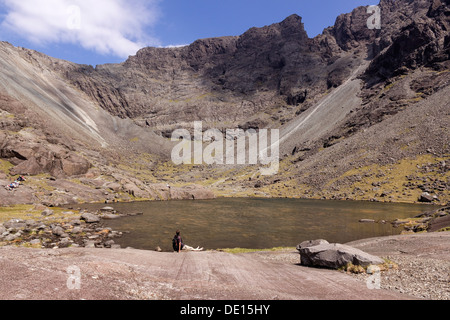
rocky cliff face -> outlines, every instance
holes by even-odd
[[[84,67],[75,68],[66,74],[69,81],[89,95],[107,110],[115,115],[137,119],[153,127],[199,120],[210,122],[231,122],[237,125],[251,115],[266,112],[275,106],[296,105],[304,101],[307,95],[326,90],[328,84],[337,86],[340,79],[330,80],[329,73],[334,71],[333,59],[337,60],[341,51],[331,36],[325,34],[320,41],[308,38],[299,16],[293,15],[280,23],[260,28],[252,28],[241,36],[199,40],[186,47],[165,49],[153,48],[145,48],[122,64],[116,65],[99,66],[95,69]],[[339,66],[339,70],[346,69]]]
[[[432,68],[436,70],[445,70],[448,66],[448,62],[450,55],[449,46],[450,10],[448,1],[410,1],[407,5],[412,6],[414,14],[412,16],[405,13],[401,15],[406,18],[404,23],[399,24],[398,29],[390,34],[381,33],[381,36],[384,40],[374,51],[377,54],[371,64],[366,73],[366,81],[370,84],[377,81],[385,80],[397,75],[405,74],[409,70],[413,70],[424,66]],[[398,19],[398,12],[393,17]]]
[[[279,23],[261,28],[252,28],[242,35],[219,38],[199,40],[184,48],[145,48],[122,64],[100,66],[96,68],[81,66],[75,67],[65,74],[68,80],[98,102],[105,109],[116,116],[133,118],[140,124],[159,129],[165,126],[200,120],[207,122],[226,122],[242,126],[251,114],[264,119],[264,114],[288,106],[297,106],[331,88],[338,87],[361,63],[362,59],[375,59],[367,71],[367,82],[390,78],[401,67],[416,67],[449,59],[444,47],[448,47],[448,21],[448,7],[446,2],[438,0],[402,1],[383,0],[379,5],[382,16],[382,29],[373,31],[366,26],[370,15],[365,7],[356,8],[353,12],[339,16],[335,24],[313,39],[308,38],[299,16],[293,15]],[[271,125],[285,123],[293,116],[283,115]],[[295,109],[295,113],[304,111],[309,107],[305,105]]]
[[[308,197],[318,198],[381,199],[392,201],[414,201],[421,191],[434,193],[444,201],[448,198],[448,126],[448,101],[450,57],[449,0],[380,0],[381,29],[370,29],[367,25],[370,14],[364,6],[337,17],[335,24],[315,38],[308,38],[300,17],[294,14],[279,23],[249,30],[242,35],[198,40],[188,46],[177,48],[144,48],[124,62],[93,67],[54,59],[30,50],[16,48],[3,43],[0,47],[0,63],[4,71],[0,76],[0,158],[0,180],[19,173],[46,174],[58,179],[72,179],[70,187],[64,184],[66,190],[77,189],[72,180],[82,178],[82,184],[101,191],[94,198],[111,197],[110,192],[132,194],[141,198],[167,198],[166,183],[192,184],[199,182],[223,194]],[[203,121],[203,129],[276,128],[281,130],[282,147],[281,170],[275,178],[259,177],[253,168],[224,168],[211,166],[175,167],[168,160],[171,148],[168,139],[175,128],[193,128],[192,121]],[[388,191],[378,192],[385,184]],[[388,182],[391,178],[401,184]]]

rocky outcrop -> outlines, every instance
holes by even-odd
[[[86,174],[90,168],[90,163],[84,158],[76,154],[63,149],[57,150],[48,150],[47,148],[39,146],[34,147],[30,146],[29,149],[20,150],[15,147],[8,150],[15,155],[18,160],[12,160],[20,163],[10,171],[10,175],[37,175],[43,173],[48,173],[55,177],[76,176]]]
[[[413,70],[422,66],[426,66],[443,70],[449,67],[447,63],[450,58],[449,34],[448,31],[450,27],[450,10],[448,6],[448,1],[444,0],[422,1],[416,1],[407,4],[407,8],[413,6],[414,11],[410,11],[413,18],[404,20],[405,22],[399,24],[397,32],[390,35],[390,42],[385,44],[379,48],[380,53],[374,57],[374,59],[366,72],[366,79],[370,84],[377,80],[383,80],[388,79],[396,75],[403,74],[411,69]],[[387,16],[392,19],[397,15],[391,13]],[[382,7],[386,9],[383,13],[387,11],[388,7]]]
[[[114,239],[120,237],[123,233],[102,226],[100,219],[93,213],[83,213],[81,217],[73,212],[69,211],[65,213],[64,222],[58,223],[51,223],[35,220],[12,219],[6,222],[2,226],[0,223],[0,241],[5,245],[10,245],[39,248],[56,248],[79,247],[112,248],[120,248],[120,245],[114,243]],[[87,221],[85,220],[87,214],[97,217],[95,221],[91,220]]]
[[[34,189],[30,187],[25,184],[23,184],[16,188],[12,191],[7,190],[6,186],[10,185],[14,180],[8,180],[0,179],[0,206],[6,206],[20,204],[32,204],[38,201],[38,198]]]
[[[187,46],[179,48],[145,48],[121,64],[92,67],[86,66],[73,67],[63,74],[71,83],[86,93],[100,105],[114,115],[146,120],[139,122],[152,127],[201,119],[240,122],[244,120],[246,114],[268,111],[278,101],[287,101],[289,105],[303,103],[305,98],[292,92],[309,90],[311,95],[340,85],[356,66],[349,61],[340,64],[339,59],[349,54],[359,55],[363,58],[375,58],[367,73],[367,77],[388,77],[402,66],[411,67],[448,59],[447,49],[448,41],[443,41],[448,29],[447,7],[444,0],[396,1],[385,0],[380,2],[382,29],[371,29],[366,26],[371,13],[367,13],[367,7],[358,7],[350,13],[340,15],[333,26],[324,30],[323,34],[312,39],[308,37],[302,22],[302,18],[295,14],[288,17],[284,21],[260,28],[252,28],[242,35],[198,40]],[[243,105],[242,100],[262,102],[255,105]],[[167,117],[167,110],[171,110],[171,117]]]
[[[333,28],[328,29],[325,33],[333,36],[337,44],[342,50],[347,51],[358,47],[362,44],[369,44],[374,43],[376,38],[380,35],[380,30],[374,30],[367,27],[368,18],[372,15],[367,13],[367,7],[358,7],[350,13],[338,16]]]
[[[61,75],[70,83],[85,93],[100,106],[112,114],[124,118],[129,117],[144,128],[150,128],[162,136],[169,137],[172,131],[181,127],[189,128],[190,122],[203,120],[205,130],[211,127],[249,127],[248,123],[259,122],[266,127],[280,127],[310,108],[322,94],[343,84],[366,59],[373,60],[363,77],[368,87],[422,66],[429,66],[444,71],[449,57],[448,8],[445,0],[394,1],[382,0],[379,5],[381,12],[381,29],[371,29],[366,25],[371,14],[366,7],[359,7],[349,13],[340,15],[333,26],[314,38],[309,38],[304,28],[301,17],[295,14],[287,17],[284,21],[260,28],[252,28],[242,35],[198,40],[187,46],[179,48],[144,48],[123,63],[93,67],[72,65],[66,68]],[[338,136],[347,137],[362,129],[397,113],[404,107],[408,98],[412,100],[417,97],[408,97],[379,103],[378,98],[371,104],[367,101],[376,96],[378,89],[361,92],[365,107],[357,113],[349,114],[349,120]]]
[[[347,266],[349,263],[366,267],[370,265],[376,265],[383,264],[384,260],[378,257],[366,253],[358,249],[345,245],[333,243],[332,245],[325,240],[318,240],[314,241],[304,241],[296,247],[300,254],[300,261],[302,265],[313,267],[323,267],[336,269]]]
[[[114,115],[145,120],[137,122],[152,127],[197,120],[212,121],[231,121],[237,125],[247,118],[247,115],[269,110],[278,99],[283,103],[287,100],[295,104],[304,102],[306,97],[298,97],[293,91],[309,88],[310,94],[327,86],[327,74],[318,70],[326,70],[330,58],[337,55],[340,49],[336,46],[330,49],[327,43],[333,42],[324,39],[332,37],[327,35],[320,41],[308,38],[301,19],[298,15],[292,15],[281,22],[261,28],[252,28],[240,36],[235,36],[198,40],[188,46],[180,48],[144,48],[122,64],[99,66],[95,69],[84,66],[75,67],[63,74],[71,83],[86,93],[100,105]]]
[[[0,131],[0,158],[7,160],[15,166],[8,172],[12,175],[37,175],[45,173],[49,174],[55,177],[66,177],[82,175],[86,174],[91,167],[91,163],[75,151],[75,143],[68,138],[62,139],[55,135],[45,133],[39,125],[42,125],[32,111],[27,109],[16,100],[4,96],[0,98],[0,110],[5,109],[12,111],[18,116],[11,114],[6,117],[12,124],[9,130]],[[24,120],[29,117],[33,118],[35,122]],[[26,128],[27,124],[35,128]]]
[[[450,228],[450,207],[448,206],[435,210],[425,212],[413,218],[405,219],[397,219],[394,221],[392,223],[394,227],[401,227],[405,230],[401,232],[403,234],[418,233],[431,232],[448,231]]]
[[[213,199],[216,197],[212,191],[205,188],[201,186],[196,185],[192,185],[184,188],[173,188],[171,187],[168,191],[170,195],[170,199],[183,200],[204,200]]]

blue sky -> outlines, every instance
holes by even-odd
[[[222,0],[98,0],[94,1],[78,0],[0,0],[0,40],[9,42],[14,45],[37,50],[51,56],[79,63],[92,65],[121,62],[141,48],[147,46],[165,46],[189,44],[198,39],[212,37],[240,35],[252,27],[260,27],[281,21],[290,15],[295,13],[302,16],[306,31],[311,38],[322,33],[323,29],[334,24],[336,17],[340,14],[349,12],[356,7],[378,4],[379,0],[315,0]]]

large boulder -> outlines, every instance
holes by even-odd
[[[63,157],[61,160],[62,168],[63,172],[68,176],[73,176],[82,175],[87,173],[91,167],[91,165],[89,161],[88,161],[84,158],[76,154],[72,153],[67,156],[68,157]]]
[[[364,267],[371,265],[383,264],[384,260],[376,256],[371,255],[360,250],[346,245],[335,243],[331,244],[323,240],[318,241],[308,241],[297,246],[297,250],[299,251],[301,264],[305,266],[318,267],[323,267],[337,269],[345,266],[351,263],[355,265],[360,265]]]
[[[32,157],[27,160],[22,162],[11,170],[10,173],[12,175],[20,175],[18,174],[25,175],[31,175],[31,176],[40,174],[44,172],[43,169],[38,162],[36,158]]]
[[[26,222],[20,219],[11,219],[3,224],[3,227],[7,229],[12,229],[16,230],[25,228],[27,226]]]
[[[418,200],[420,202],[426,203],[430,203],[434,201],[433,195],[432,197],[429,193],[425,192],[423,193],[422,193]]]
[[[83,157],[71,151],[64,147],[50,144],[42,145],[35,143],[25,143],[14,141],[9,141],[7,146],[1,149],[0,155],[4,158],[10,159],[16,166],[10,170],[10,175],[36,175],[44,173],[48,173],[55,177],[74,176],[83,175],[87,173],[92,166],[90,162]]]
[[[0,181],[0,206],[7,206],[19,204],[33,204],[38,200],[33,189],[25,185],[22,185],[18,188],[14,189],[14,191],[9,191],[3,186],[9,185],[12,181],[8,181]]]
[[[87,223],[96,223],[100,222],[100,218],[96,215],[95,214],[86,212],[81,215],[81,219],[79,220],[83,220]]]
[[[198,185],[189,185],[191,186],[180,187],[182,188],[171,187],[166,189],[169,195],[170,195],[170,199],[177,200],[206,200],[215,198],[215,194],[210,190],[202,186]]]
[[[60,226],[56,226],[52,229],[52,233],[57,236],[61,236],[60,237],[64,235],[65,234],[65,230]]]
[[[123,186],[123,191],[129,194],[134,197],[139,198],[147,198],[149,194],[139,188],[137,185],[131,182],[129,182]]]

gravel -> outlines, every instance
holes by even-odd
[[[386,271],[381,271],[379,279],[379,288],[398,292],[422,299],[435,300],[450,300],[450,259],[449,250],[450,244],[448,240],[450,233],[431,233],[419,235],[387,237],[364,240],[359,244],[355,242],[355,246],[363,250],[366,249],[370,252],[395,263],[395,267]],[[299,253],[294,249],[284,249],[279,251],[270,251],[247,253],[261,259],[280,262],[281,263],[300,264]],[[372,275],[365,273],[357,274],[349,273],[349,275],[361,281],[368,282],[374,279]]]
[[[438,300],[450,300],[450,261],[425,258],[420,258],[412,256],[387,256],[386,258],[398,265],[398,269],[391,269],[380,273],[380,288],[391,290],[417,297],[425,299]],[[366,274],[353,274],[353,276],[362,281],[368,282],[370,275]]]

